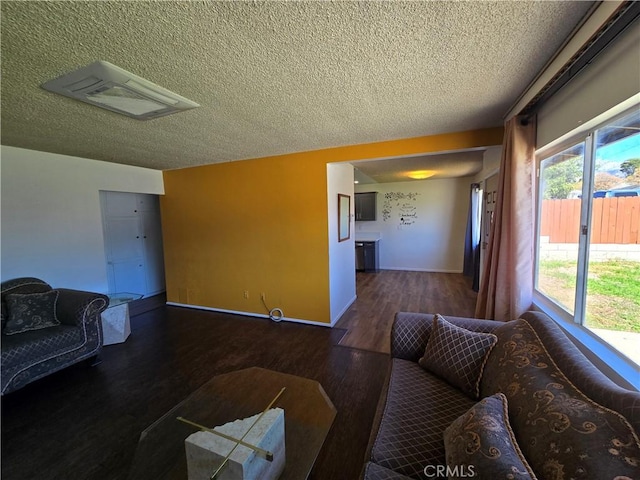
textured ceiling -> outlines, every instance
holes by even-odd
[[[483,165],[483,154],[485,149],[477,149],[461,152],[416,156],[379,160],[352,162],[356,170],[355,177],[359,184],[384,183],[421,180],[427,178],[445,178],[469,176],[479,172]]]
[[[2,89],[1,94],[2,144],[159,169],[168,169],[347,145],[474,129],[501,125],[503,115],[589,9],[592,2],[503,1],[495,2],[141,2],[15,2],[2,0]],[[47,92],[38,86],[43,82],[96,60],[106,60],[201,104],[198,109],[150,121],[141,122]]]

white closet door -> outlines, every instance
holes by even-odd
[[[129,293],[146,294],[146,290],[145,269],[143,264],[139,261],[131,261],[114,262],[111,266],[113,271],[115,293],[121,293],[125,292]]]
[[[105,245],[110,293],[126,292],[147,295],[157,294],[165,290],[164,268],[162,238],[158,197],[153,195],[117,192],[101,192],[105,238]]]
[[[144,246],[142,230],[140,227],[140,220],[135,216],[129,217],[108,217],[106,222],[107,232],[107,244],[109,255],[111,261],[142,260],[144,256]]]

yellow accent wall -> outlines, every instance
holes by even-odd
[[[265,292],[268,308],[281,308],[287,318],[330,324],[327,192],[326,164],[330,163],[474,148],[502,144],[503,128],[486,129],[341,147],[175,170],[163,171],[165,194],[161,199],[167,291],[168,302],[241,312],[267,314],[259,295]]]

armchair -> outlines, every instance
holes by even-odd
[[[3,282],[0,287],[1,321],[2,326],[0,363],[1,371],[1,395],[6,394],[23,387],[29,383],[81,361],[97,356],[103,346],[103,339],[100,315],[108,306],[108,297],[102,294],[66,289],[54,289],[47,283],[37,278],[25,277]],[[29,308],[41,308],[37,313],[20,314]],[[28,307],[24,302],[32,302]]]

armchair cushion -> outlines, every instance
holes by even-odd
[[[50,285],[42,280],[32,277],[24,277],[2,282],[0,289],[0,313],[1,327],[3,330],[8,319],[8,310],[5,299],[8,294],[19,294],[40,293],[49,291],[52,289]]]
[[[78,290],[58,288],[60,295],[56,306],[57,316],[61,324],[81,327],[90,318],[101,313],[108,305],[109,301],[107,297],[89,292]]]
[[[546,478],[637,478],[640,465],[640,440],[637,433],[624,416],[618,412],[596,402],[580,390],[565,374],[549,353],[545,345],[527,320],[519,319],[505,324],[495,331],[500,342],[487,363],[487,370],[493,373],[483,380],[483,393],[502,392],[507,398],[511,425],[523,452],[533,469]],[[636,409],[639,400],[636,395]]]
[[[388,393],[382,415],[382,422],[371,451],[371,461],[381,466],[412,478],[424,478],[423,469],[428,465],[445,465],[445,451],[443,436],[446,427],[476,403],[456,388],[422,368],[415,362],[399,359],[392,359]]]
[[[44,361],[49,358],[58,356],[77,349],[84,341],[82,329],[65,325],[61,325],[50,329],[27,331],[18,335],[2,336],[2,346],[1,359],[3,367],[7,365],[5,374],[9,374],[13,365],[28,365]]]
[[[499,479],[519,479],[523,480],[536,478],[519,447],[509,423],[507,400],[503,394],[499,393],[492,396],[484,398],[456,420],[445,430],[444,439],[447,465],[457,474],[448,478],[463,478],[466,473],[475,478]]]
[[[449,382],[474,399],[478,399],[480,381],[485,363],[490,352],[497,341],[497,337],[490,333],[473,332],[449,323],[441,315],[437,314],[434,317],[432,330],[423,357],[419,359],[419,365]]]
[[[424,354],[426,345],[431,334],[433,323],[433,315],[421,313],[405,312],[398,312],[393,323],[391,334],[391,357],[417,362]],[[446,318],[448,322],[470,331],[491,333],[502,324],[495,321],[470,318],[456,317],[447,315]]]
[[[364,468],[364,475],[367,480],[411,480],[411,478],[384,467],[383,467],[372,462],[368,462]]]
[[[12,335],[21,333],[32,330],[37,330],[60,325],[60,321],[56,318],[56,304],[60,293],[56,290],[52,290],[42,293],[20,294],[7,294],[6,299],[8,314],[7,322],[2,333],[6,335]]]

